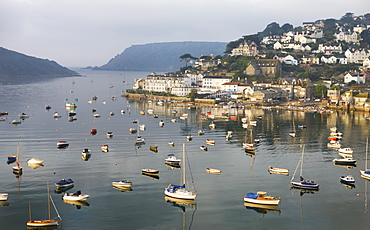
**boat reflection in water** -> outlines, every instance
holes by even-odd
[[[8,202],[3,200],[4,201],[0,201],[0,206],[9,206],[9,203]]]
[[[125,192],[132,191],[134,190],[130,187],[121,187],[113,186],[111,187],[122,192]]]
[[[57,188],[53,191],[57,194],[60,194],[65,192],[73,188],[75,186],[73,185],[72,185],[68,187],[55,187]]]
[[[317,189],[306,189],[294,187],[291,187],[290,190],[293,190],[300,191],[300,196],[303,196],[305,194],[314,194],[314,193],[319,191],[318,187]]]
[[[191,207],[196,205],[196,204],[195,200],[180,199],[167,196],[164,197],[164,198],[166,202],[171,203],[173,207],[174,206],[182,208],[186,208],[185,207],[181,207],[181,206],[186,205],[191,206]]]
[[[274,211],[279,213],[279,214],[281,213],[280,208],[278,205],[273,205],[257,204],[248,202],[244,202],[244,207],[245,205],[246,209],[250,209],[256,211],[258,213],[263,214],[267,214],[270,210],[271,212]]]
[[[67,204],[75,205],[77,209],[81,209],[82,206],[90,206],[90,204],[86,201],[69,200],[67,200],[63,199],[63,202]]]
[[[33,163],[28,163],[28,166],[34,169],[38,168],[45,165],[41,164]]]
[[[350,183],[342,182],[343,181],[339,182],[347,189],[354,189],[355,188],[355,184],[354,183]]]
[[[348,164],[346,165],[333,163],[333,165],[345,168],[349,170],[355,167],[357,167],[357,165],[355,164]]]
[[[157,174],[153,174],[142,172],[142,175],[156,180],[159,180],[159,175]]]

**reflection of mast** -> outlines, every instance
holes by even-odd
[[[364,193],[365,197],[365,212],[363,213],[367,213],[368,209],[367,204],[368,199],[367,201],[367,185],[368,181],[366,179],[365,181],[365,195]]]
[[[302,201],[302,194],[300,197],[300,215],[302,227],[303,230],[304,228],[304,221],[303,216]]]

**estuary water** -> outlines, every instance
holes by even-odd
[[[323,114],[261,108],[248,109],[204,108],[192,109],[173,104],[128,100],[121,96],[127,88],[131,88],[135,78],[145,77],[149,72],[96,71],[76,69],[82,77],[43,79],[2,79],[0,87],[0,112],[9,111],[5,121],[0,121],[0,192],[10,193],[9,201],[0,203],[0,229],[27,229],[26,224],[29,219],[29,202],[31,206],[33,219],[47,219],[47,181],[50,185],[51,195],[62,219],[60,229],[368,229],[370,218],[367,203],[369,181],[360,177],[359,170],[365,167],[365,153],[366,139],[369,135],[369,122],[365,118],[368,114],[357,112],[336,112]],[[195,202],[180,202],[165,198],[164,189],[170,182],[178,183],[180,170],[165,165],[164,160],[169,153],[181,158],[181,144],[186,144],[186,150],[198,195]],[[357,167],[344,167],[331,164],[334,158],[341,158],[336,151],[327,147],[330,130],[334,125],[343,133],[342,146],[354,149],[353,158],[358,160]],[[305,150],[303,169],[303,176],[320,184],[319,191],[294,190],[290,188],[290,181],[301,155],[303,146]],[[76,185],[67,192],[81,191],[91,196],[86,203],[69,204],[62,201],[63,192],[56,190],[54,183],[63,178],[72,178]],[[274,197],[281,197],[279,208],[263,207],[244,203],[243,197],[246,193],[264,190]],[[17,178],[12,171],[13,164],[7,164],[7,156],[16,154],[18,142],[21,150],[20,162],[23,167],[23,174]],[[146,139],[146,144],[139,147],[134,146],[135,135],[129,133],[129,128],[136,128],[135,119],[146,126],[146,130],[139,133]],[[251,136],[260,140],[254,155],[245,153],[241,143],[249,141]],[[132,181],[132,190],[119,190],[112,187],[112,182],[124,179]],[[65,100],[76,104],[76,120],[68,122],[68,111],[65,106]],[[290,169],[289,176],[269,174],[267,170],[271,166]],[[158,179],[141,175],[141,168],[154,168],[160,170]],[[343,175],[353,175],[356,180],[354,188],[340,183],[339,178]],[[27,160],[33,157],[44,160],[43,166],[33,169],[27,165]],[[257,121],[257,125],[243,128],[241,120],[244,116]],[[22,113],[31,115],[16,127],[10,123]],[[217,142],[205,152],[198,149],[208,138]],[[209,128],[210,120],[202,119],[207,111],[214,115],[215,130]],[[86,148],[91,150],[91,158],[85,161],[81,158],[81,151]],[[70,145],[65,149],[56,149],[56,143],[61,140],[69,141]],[[218,175],[204,172],[207,167],[221,169],[222,173]],[[288,135],[292,128],[293,118],[297,135],[293,138]],[[105,153],[99,149],[102,144],[109,144],[109,152]],[[158,153],[148,150],[151,145],[158,145]],[[224,139],[229,130],[234,134],[230,140]],[[236,121],[229,119],[223,113],[238,117]],[[206,131],[204,136],[196,136],[199,129]],[[178,119],[184,113],[188,114],[188,120]],[[54,110],[63,117],[53,119]],[[92,109],[102,116],[94,119]],[[97,129],[97,134],[93,136],[89,133],[91,129]],[[113,138],[106,138],[106,132],[113,132]],[[158,124],[160,119],[166,123],[162,128]],[[154,114],[146,113],[149,108],[154,109]],[[185,139],[189,135],[193,136],[192,142]],[[175,143],[174,147],[167,145],[171,140]],[[45,110],[45,105],[51,105],[51,110]],[[296,125],[308,125],[300,130]],[[57,216],[52,207],[51,217]],[[171,114],[174,109],[179,113]],[[260,121],[255,118],[262,115]],[[95,95],[97,100],[91,101]]]

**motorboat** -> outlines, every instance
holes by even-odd
[[[45,161],[43,160],[41,160],[36,158],[32,158],[26,161],[28,162],[26,163],[31,164],[41,164]]]
[[[100,118],[102,116],[99,114],[94,114],[93,117],[96,118]]]
[[[176,146],[175,145],[175,143],[173,142],[168,142],[168,145],[172,147]]]
[[[6,201],[8,199],[9,195],[8,193],[0,193],[0,201]]]
[[[85,150],[84,148],[81,154],[82,159],[86,161],[91,157],[91,151],[89,149],[85,148]]]
[[[343,158],[339,159],[335,158],[332,162],[335,164],[350,165],[357,164],[357,160],[356,160],[352,158]]]
[[[142,109],[139,113],[142,115],[145,115],[145,113]]]
[[[12,162],[16,161],[17,157],[16,155],[12,155],[8,156],[8,161],[14,161]]]
[[[353,154],[353,150],[350,148],[342,148],[338,149],[339,154],[340,153],[347,154]]]
[[[137,129],[135,128],[130,128],[129,130],[130,134],[133,134],[137,132]]]
[[[150,108],[147,110],[148,114],[153,114],[154,110],[151,108]]]
[[[340,178],[340,182],[344,183],[348,183],[351,184],[355,183],[355,180],[353,176],[349,175],[345,176],[341,176]]]
[[[141,131],[145,131],[146,129],[146,125],[145,124],[141,124],[140,123],[139,128]]]
[[[120,114],[125,114],[125,110],[122,109],[120,112],[122,113]]]
[[[106,144],[102,144],[104,145],[101,145],[101,148],[102,152],[108,152],[109,151],[108,147],[110,147]]]
[[[29,115],[24,113],[23,113],[19,115],[18,114],[19,119],[24,119],[29,118]]]
[[[74,182],[73,180],[69,178],[70,179],[63,179],[58,182],[55,183],[55,186],[60,187],[67,187],[74,186]]]
[[[57,148],[62,149],[63,148],[67,148],[69,145],[70,144],[66,141],[58,141],[57,144]]]
[[[132,123],[136,123],[134,124],[138,123],[139,120],[138,119],[134,119],[132,122]]]
[[[45,105],[45,109],[48,110],[52,109],[51,108],[51,106],[47,105]]]
[[[109,114],[110,116],[114,116],[114,112],[110,112]]]
[[[154,175],[159,173],[159,170],[155,169],[144,168],[143,170],[142,168],[142,173],[149,174],[153,174]]]
[[[206,144],[211,145],[215,145],[215,140],[207,139],[206,140]]]
[[[113,136],[113,132],[110,132],[110,131],[106,133],[106,137],[108,138],[112,138]]]
[[[341,148],[341,144],[337,141],[330,141],[327,145],[328,148],[336,149],[340,149]]]
[[[202,145],[201,147],[200,145],[200,150],[204,151],[208,151],[208,148],[207,147]]]
[[[268,195],[267,192],[263,191],[259,191],[256,193],[247,193],[244,197],[244,201],[247,202],[260,204],[277,205],[278,205],[281,199],[280,197],[276,198]]]
[[[268,172],[271,174],[276,174],[289,175],[289,169],[279,168],[274,167],[270,166],[268,168]]]
[[[337,136],[330,136],[329,135],[328,140],[334,141],[338,141],[342,138],[341,137]]]
[[[203,130],[199,130],[198,132],[198,136],[204,135],[205,133]]]
[[[56,111],[54,111],[53,119],[54,117],[54,119],[61,118],[61,115]]]
[[[165,159],[165,163],[171,165],[180,165],[181,163],[181,159],[177,159],[174,154],[169,154],[167,158]]]
[[[164,122],[162,119],[159,123],[159,126],[162,127],[163,127],[165,123]]]
[[[211,129],[215,129],[216,127],[216,126],[213,122],[209,124],[209,126]]]
[[[192,141],[193,137],[190,135],[188,136],[187,137],[187,141]]]
[[[157,153],[158,151],[158,146],[156,145],[152,146],[151,146],[148,148],[152,151]]]
[[[206,172],[209,173],[213,173],[218,174],[222,172],[220,169],[208,168],[206,168]]]
[[[13,125],[17,125],[22,123],[21,120],[16,119],[11,122]]]
[[[86,201],[90,196],[91,195],[83,194],[82,194],[80,190],[74,193],[65,193],[62,198],[63,200],[76,201]]]
[[[90,131],[90,135],[96,135],[97,133],[97,129],[91,129]]]
[[[144,144],[146,139],[141,136],[136,136],[138,137],[134,140],[135,144]]]
[[[127,180],[121,180],[123,181],[112,182],[112,186],[119,187],[130,187],[132,186],[132,182],[131,182]]]

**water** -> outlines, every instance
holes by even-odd
[[[78,70],[83,77],[60,78],[48,80],[34,78],[26,81],[3,80],[0,86],[0,112],[8,111],[7,121],[0,122],[0,159],[1,191],[10,193],[7,206],[0,206],[0,217],[1,229],[25,229],[28,219],[28,205],[30,201],[34,220],[46,218],[47,194],[46,182],[49,181],[53,199],[63,220],[62,229],[273,229],[347,229],[355,226],[355,229],[366,229],[370,222],[366,204],[368,181],[359,176],[359,170],[365,167],[365,144],[369,131],[369,123],[364,118],[367,114],[354,112],[348,113],[338,112],[323,114],[258,109],[232,110],[226,111],[239,117],[239,121],[232,121],[221,115],[225,109],[203,108],[195,110],[167,105],[150,104],[145,101],[133,102],[121,97],[121,91],[131,87],[134,78],[144,77],[150,72],[122,72]],[[163,190],[171,182],[177,183],[180,169],[172,169],[164,164],[164,160],[171,152],[181,159],[181,143],[185,143],[198,195],[195,205],[165,201]],[[329,130],[333,125],[344,133],[342,143],[344,147],[351,147],[358,162],[357,167],[350,169],[333,165],[332,159],[340,157],[337,152],[326,147]],[[303,176],[320,184],[320,190],[313,193],[306,193],[301,196],[299,190],[291,190],[289,182],[302,152],[302,145],[306,145],[303,169]],[[81,191],[91,195],[86,206],[67,204],[62,201],[62,193],[56,193],[54,183],[63,178],[72,178],[76,184],[69,192]],[[271,196],[281,196],[280,210],[258,209],[244,205],[243,197],[246,193],[266,190]],[[21,147],[21,162],[24,174],[18,179],[12,174],[12,165],[6,164],[7,156],[16,153],[18,142]],[[146,131],[140,131],[140,135],[146,138],[146,144],[138,149],[133,145],[135,136],[129,133],[129,128],[135,128],[134,119],[139,119],[141,124],[146,124]],[[253,129],[253,136],[261,140],[254,157],[246,155],[241,144],[248,140]],[[77,121],[68,122],[64,99],[77,104]],[[132,191],[120,191],[111,187],[111,182],[126,179],[133,182]],[[357,187],[349,190],[338,181],[341,175],[354,175]],[[258,114],[263,116],[256,126],[242,129],[240,119],[245,116],[254,119]],[[209,121],[201,121],[201,112],[211,111],[215,116],[216,130],[209,130]],[[268,174],[267,169],[269,165],[290,169],[290,176]],[[141,175],[141,168],[160,169],[159,180]],[[298,130],[295,139],[288,135],[291,128],[292,116],[296,125],[305,124],[308,129]],[[34,169],[28,166],[26,160],[32,157],[45,160],[44,166]],[[173,109],[179,110],[177,117],[185,113],[189,114],[189,120],[180,120],[176,123],[171,122]],[[31,115],[20,125],[14,126],[9,123],[23,112]],[[208,152],[201,151],[199,147],[205,144],[205,139],[216,139],[216,146],[208,146]],[[153,108],[160,118],[156,119],[151,115],[140,115],[138,111]],[[93,154],[88,161],[81,160],[81,151],[88,147]],[[67,140],[71,145],[66,149],[56,149],[57,140]],[[218,175],[204,173],[207,167],[222,169],[222,173]],[[101,152],[100,144],[108,144],[110,152],[106,153]],[[230,130],[234,132],[231,140],[225,141],[225,134]],[[149,145],[158,145],[158,154],[149,150]],[[63,116],[57,120],[53,119],[54,110]],[[94,128],[98,130],[97,135],[91,136],[88,132]],[[92,108],[100,114],[100,118],[93,118]],[[205,136],[196,136],[199,129],[205,130]],[[94,95],[98,97],[97,102],[87,103]],[[113,138],[106,139],[107,131],[113,132]],[[157,124],[161,120],[166,121],[163,129]],[[186,135],[193,135],[193,141],[186,141]],[[167,146],[168,141],[175,141],[175,147]],[[45,105],[53,106],[51,110],[45,111]],[[116,115],[110,116],[111,110]],[[121,114],[123,108],[127,113]],[[112,97],[118,98],[113,102]]]

